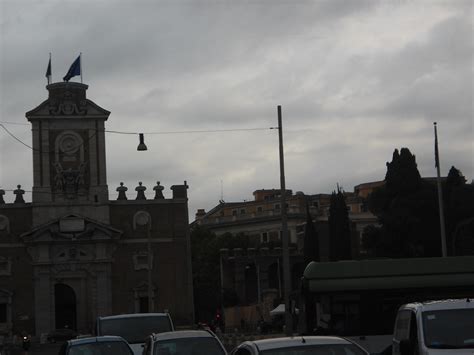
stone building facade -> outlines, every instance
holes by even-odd
[[[0,190],[0,335],[9,336],[23,331],[38,335],[66,327],[82,332],[92,332],[96,316],[113,314],[169,310],[176,325],[188,325],[193,323],[192,277],[188,217],[187,183],[171,186],[172,198],[164,198],[159,182],[155,187],[156,195],[154,199],[146,199],[141,183],[136,188],[136,195],[127,197],[125,185],[118,186],[118,200],[110,200],[106,175],[105,123],[110,113],[86,98],[87,85],[73,82],[48,84],[49,98],[25,115],[32,126],[33,142],[33,175],[32,202],[24,202],[21,185],[14,192],[14,201],[9,202],[4,190]],[[148,259],[150,255],[152,309],[148,310]]]
[[[201,208],[197,211],[195,221],[190,225],[204,227],[219,236],[228,233],[235,235],[242,234],[249,236],[254,247],[243,249],[238,248],[221,250],[220,259],[221,287],[224,292],[233,290],[241,305],[259,304],[269,297],[280,303],[283,293],[283,261],[281,242],[281,189],[261,189],[253,192],[254,199],[242,202],[222,202],[207,212]],[[305,267],[303,254],[305,229],[308,209],[317,229],[321,261],[329,261],[330,245],[328,219],[331,195],[327,194],[306,195],[301,192],[294,193],[289,188],[286,192],[287,222],[289,238],[289,256],[292,297],[297,298],[301,278]],[[361,242],[362,231],[365,226],[377,223],[376,217],[366,210],[364,197],[355,192],[344,192],[349,212],[352,233],[351,244],[352,259],[360,259],[366,257]]]

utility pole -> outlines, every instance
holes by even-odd
[[[289,298],[291,290],[290,265],[289,258],[289,240],[287,222],[286,195],[284,163],[283,139],[282,124],[282,118],[281,107],[279,104],[277,108],[278,114],[279,147],[280,174],[281,196],[281,209],[282,238],[283,260],[283,273],[284,291],[285,313],[285,332],[287,336],[292,335],[293,331],[292,316],[290,306],[290,300]]]
[[[435,163],[437,170],[437,179],[438,201],[439,206],[440,226],[441,239],[442,249],[442,256],[447,258],[447,250],[446,239],[445,224],[444,213],[443,200],[442,187],[440,173],[439,152],[438,147],[437,124],[438,123],[434,122],[435,147]]]

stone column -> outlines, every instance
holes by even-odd
[[[104,315],[108,315],[112,314],[112,306],[111,283],[111,269],[110,265],[104,263],[97,266],[96,273],[96,281],[97,285],[96,290],[96,298],[97,302],[96,307],[98,316]]]
[[[54,314],[52,305],[54,301],[54,285],[52,285],[51,280],[50,273],[47,266],[45,270],[42,266],[35,266],[35,277],[34,281],[35,297],[34,295],[35,303],[35,325],[36,335],[39,336],[44,333],[49,333],[54,327],[55,320],[54,319]]]

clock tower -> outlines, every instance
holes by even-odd
[[[26,113],[26,118],[32,123],[33,145],[33,176],[34,180],[32,200],[33,214],[33,225],[41,225],[52,219],[69,214],[78,214],[105,223],[109,223],[108,192],[106,170],[105,137],[105,123],[110,113],[86,98],[87,85],[74,82],[61,82],[51,84],[46,87],[49,93],[49,98],[36,108]]]

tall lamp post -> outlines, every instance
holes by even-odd
[[[152,286],[152,266],[151,243],[151,217],[147,212],[141,211],[136,215],[136,224],[146,227],[147,235],[147,287],[148,309],[149,313],[154,311],[153,293]]]

